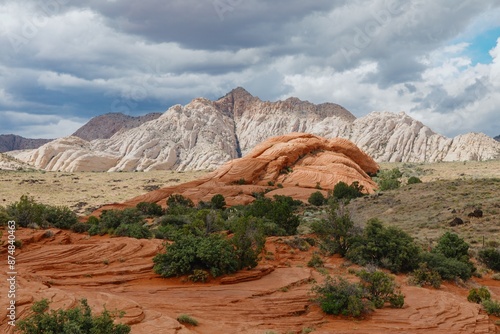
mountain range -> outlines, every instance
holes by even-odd
[[[352,141],[378,162],[422,162],[484,160],[497,158],[500,153],[500,142],[481,133],[470,133],[451,138],[446,138],[404,113],[376,112],[357,118],[342,106],[331,103],[315,104],[292,97],[282,101],[273,102],[263,101],[241,88],[237,88],[215,101],[198,97],[186,105],[175,105],[162,114],[151,114],[130,123],[129,116],[110,114],[95,118],[72,136],[54,140],[34,150],[11,152],[13,156],[38,168],[49,170],[74,171],[102,171],[170,169],[177,170],[214,169],[229,160],[243,156],[258,144],[270,137],[296,132],[303,132],[329,138],[340,137]],[[112,127],[108,122],[115,122]]]

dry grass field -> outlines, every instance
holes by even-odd
[[[32,171],[0,171],[0,205],[4,206],[17,201],[23,195],[30,195],[38,202],[51,205],[66,205],[79,214],[88,214],[97,208],[105,204],[120,202],[159,188],[198,179],[208,173],[201,171],[191,172],[156,171],[146,172],[122,172],[110,173],[102,172],[98,173],[86,172],[75,173]]]

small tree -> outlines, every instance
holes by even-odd
[[[500,271],[500,250],[493,248],[487,248],[480,250],[478,255],[481,262],[483,263],[489,268],[496,271]]]
[[[210,201],[211,205],[212,208],[218,210],[222,210],[225,208],[226,204],[226,202],[224,196],[220,194],[217,194],[213,196]]]
[[[326,200],[326,199],[323,194],[319,191],[312,193],[308,199],[308,202],[313,205],[316,206],[320,206],[324,204]]]
[[[339,199],[343,199],[349,201],[352,199],[356,198],[361,197],[364,195],[362,191],[363,191],[363,186],[358,184],[360,183],[356,181],[351,184],[352,185],[347,185],[347,183],[340,181],[334,187],[332,194],[334,198]]]
[[[401,308],[404,304],[404,297],[398,289],[393,277],[381,271],[375,270],[368,271],[366,270],[361,270],[356,274],[361,280],[361,282],[367,294],[367,298],[371,301],[376,308],[382,308],[387,301],[394,307]]]

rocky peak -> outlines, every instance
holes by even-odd
[[[7,134],[3,135],[0,135],[0,152],[5,152],[17,150],[35,149],[51,141],[53,139],[36,139],[24,138],[24,137],[12,134]]]

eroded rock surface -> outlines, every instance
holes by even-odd
[[[241,88],[237,88],[215,102],[199,97],[185,106],[175,105],[158,118],[147,121],[131,129],[118,131],[110,139],[97,139],[90,142],[74,137],[53,141],[35,150],[9,153],[14,156],[39,168],[47,170],[76,171],[125,171],[162,169],[185,170],[217,168],[225,162],[248,153],[257,145],[270,137],[295,132],[309,133],[329,138],[338,137],[349,139],[379,162],[420,162],[486,160],[498,157],[500,153],[500,142],[483,134],[470,133],[453,138],[447,138],[434,132],[422,123],[413,119],[404,113],[374,112],[358,119],[344,108],[336,104],[328,103],[317,105],[294,98],[274,102],[262,101]],[[85,133],[101,132],[86,126]]]
[[[363,187],[365,192],[372,193],[377,186],[367,174],[375,174],[379,167],[375,161],[351,142],[342,138],[327,139],[309,134],[296,133],[270,138],[257,146],[243,158],[231,160],[203,179],[156,190],[132,199],[121,204],[116,204],[105,206],[99,209],[97,214],[107,209],[135,206],[140,202],[154,202],[165,205],[165,199],[172,194],[180,194],[191,199],[195,202],[202,201],[209,201],[215,194],[221,194],[225,197],[227,205],[248,204],[254,200],[253,193],[268,191],[266,196],[287,195],[306,202],[310,195],[320,189],[325,193],[341,181],[350,184],[357,181]]]

